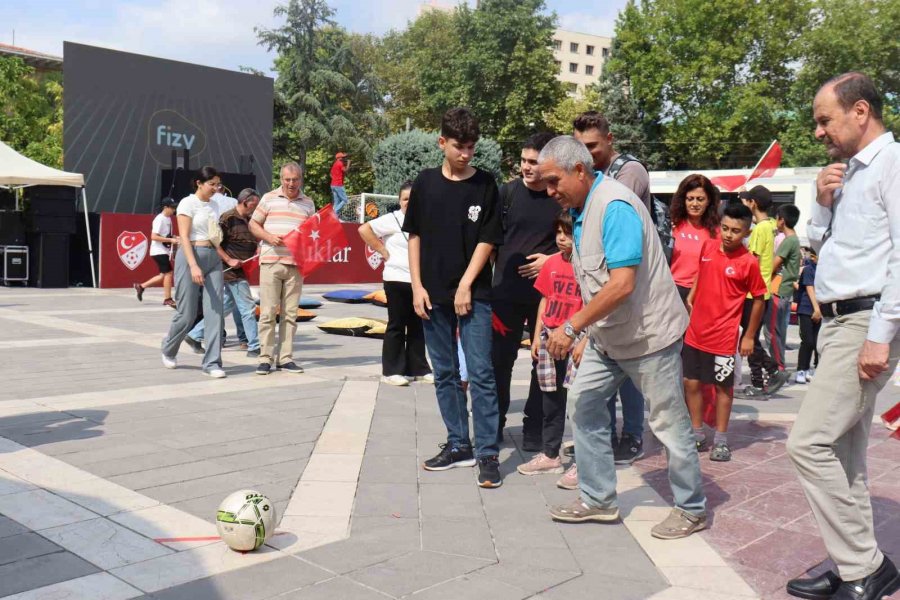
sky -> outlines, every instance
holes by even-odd
[[[279,24],[273,16],[273,9],[282,0],[0,0],[0,43],[13,44],[13,29],[15,45],[59,56],[63,55],[63,40],[234,70],[245,65],[271,74],[273,55],[257,45],[253,27],[270,28]],[[328,0],[336,11],[335,20],[352,32],[382,34],[392,29],[402,29],[416,14],[422,0],[391,0],[383,2],[352,0]],[[617,14],[627,0],[545,0],[548,9],[557,12],[561,28],[607,36],[612,34]],[[454,0],[437,0],[449,5]]]

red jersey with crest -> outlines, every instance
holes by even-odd
[[[690,321],[685,338],[685,343],[704,352],[721,356],[733,355],[737,347],[737,339],[745,297],[748,293],[754,296],[763,296],[766,292],[766,285],[761,275],[757,258],[743,246],[729,254],[722,252],[720,240],[708,240],[703,243],[699,259],[698,277]]]
[[[581,309],[583,304],[579,286],[571,262],[564,259],[560,252],[549,257],[539,273],[534,286],[546,300],[544,313],[541,317],[543,325],[551,329],[561,326],[575,313]]]

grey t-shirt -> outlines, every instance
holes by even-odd
[[[645,167],[638,161],[631,160],[624,164],[616,175],[615,179],[633,191],[642,201],[649,211],[651,207],[651,196],[649,180],[649,174]],[[609,166],[621,155],[617,153],[612,156]]]

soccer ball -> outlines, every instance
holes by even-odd
[[[276,512],[274,504],[265,496],[255,490],[242,490],[233,493],[224,499],[220,505],[216,517],[216,526],[221,539],[232,549],[238,551],[252,551],[263,545],[274,532],[276,521]]]

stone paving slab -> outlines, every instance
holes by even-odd
[[[381,341],[322,335],[315,322],[350,315],[386,317],[382,307],[325,303],[314,322],[301,324],[293,346],[309,375],[252,377],[253,361],[232,345],[222,353],[230,378],[216,383],[198,377],[199,358],[186,348],[179,356],[184,368],[165,372],[158,363],[158,345],[172,312],[155,305],[162,295],[153,289],[139,305],[129,290],[0,290],[0,341],[10,374],[0,392],[0,436],[71,467],[43,475],[18,464],[38,485],[0,470],[0,502],[32,528],[0,514],[0,536],[6,544],[0,555],[0,596],[14,593],[17,600],[56,597],[120,600],[133,597],[212,600],[286,598],[579,598],[583,597],[668,599],[780,597],[783,581],[809,567],[823,569],[821,544],[784,453],[784,440],[804,389],[794,385],[767,402],[736,400],[734,429],[735,461],[725,465],[704,463],[704,480],[714,514],[712,529],[688,540],[663,543],[649,537],[649,527],[665,513],[668,496],[662,452],[648,435],[647,456],[632,468],[618,470],[624,524],[569,525],[550,522],[546,507],[572,499],[574,493],[554,487],[555,476],[523,477],[514,468],[531,457],[520,451],[521,410],[529,373],[524,358],[514,370],[512,412],[501,453],[504,486],[494,491],[476,488],[474,468],[429,474],[419,463],[435,454],[445,435],[432,386],[377,387]],[[210,539],[214,510],[226,492],[257,485],[278,507],[285,533],[262,552],[239,556]],[[898,486],[892,477],[900,460],[900,444],[876,435],[870,449],[870,478],[879,536],[887,552],[899,552]],[[199,541],[152,542],[176,530]],[[368,405],[364,393],[339,394],[357,382],[374,391]],[[62,521],[49,525],[43,515],[48,507],[62,508]],[[893,386],[878,399],[879,408],[897,400]],[[119,550],[111,552],[101,541],[118,538]],[[308,286],[303,293],[313,295],[325,288]],[[0,460],[10,446],[0,438]]]

